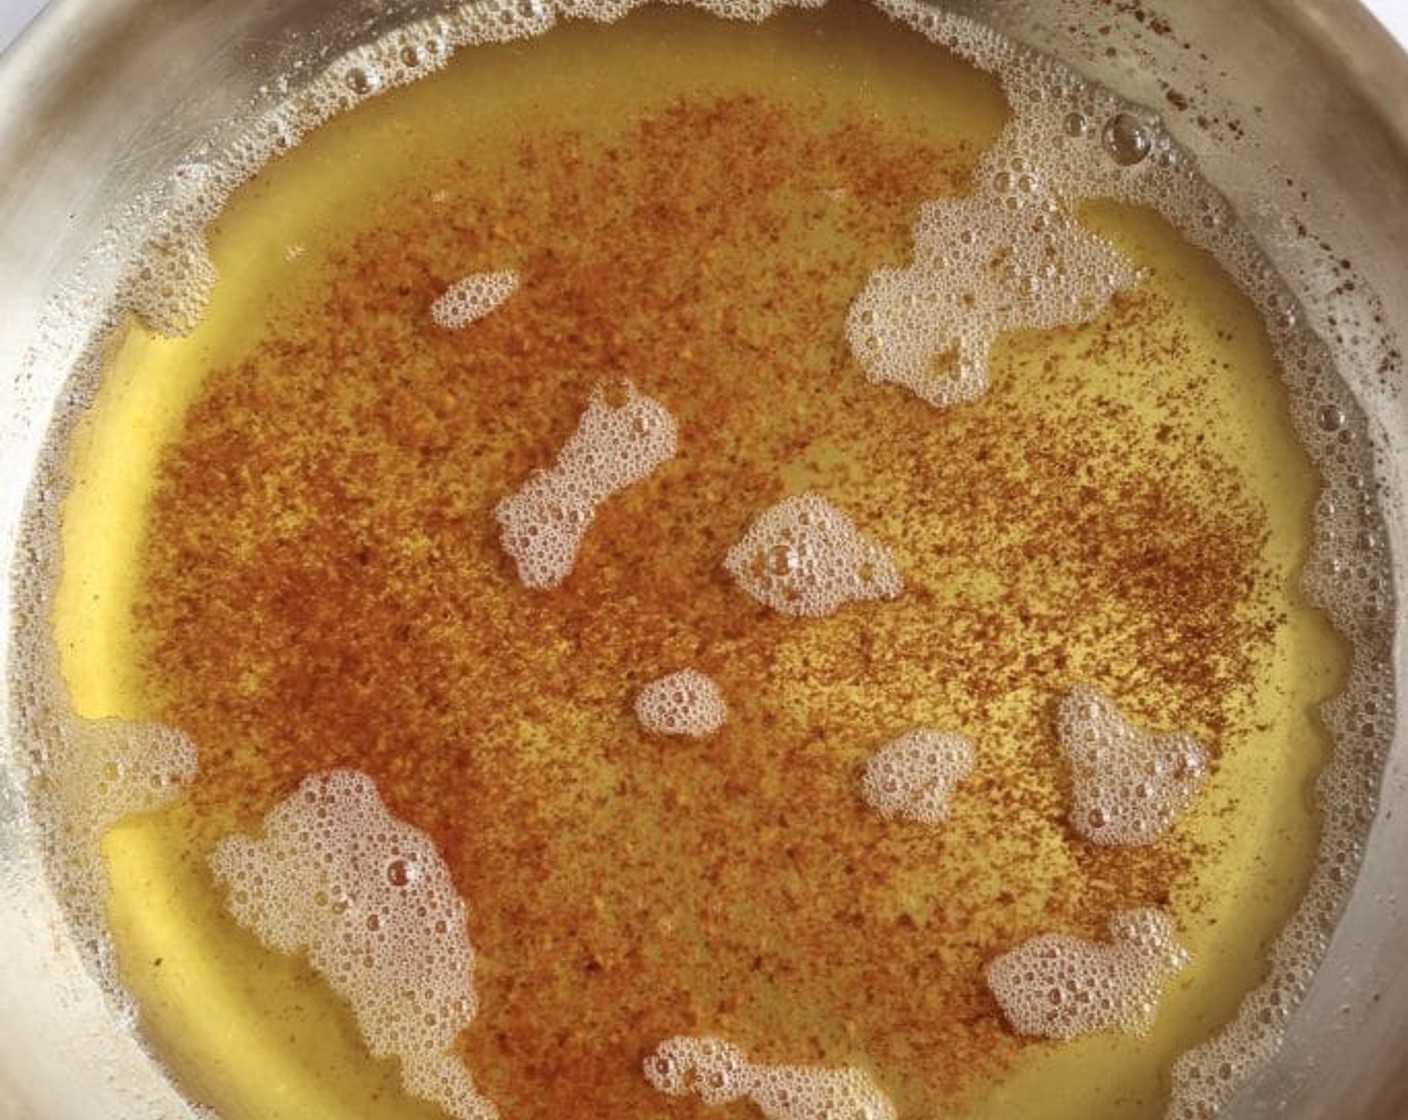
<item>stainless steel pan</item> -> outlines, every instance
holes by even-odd
[[[1399,605],[1408,599],[1408,376],[1387,358],[1397,339],[1408,339],[1408,57],[1350,0],[1162,0],[1153,8],[1088,0],[966,0],[956,6],[1054,55],[1134,101],[1168,110],[1170,86],[1194,98],[1194,111],[1165,112],[1168,127],[1230,198],[1308,306],[1326,316],[1322,271],[1287,229],[1287,219],[1306,222],[1347,259],[1379,302],[1375,338],[1340,347],[1346,374],[1376,429]],[[46,426],[71,364],[111,289],[123,245],[84,266],[91,302],[61,320],[46,319],[46,302],[106,234],[115,210],[159,182],[197,142],[219,146],[301,61],[313,66],[399,20],[436,8],[429,0],[56,0],[0,65],[0,547],[13,556],[20,512]],[[1397,1119],[1408,1114],[1408,730],[1403,715],[1408,686],[1401,604],[1395,655],[1399,719],[1377,816],[1355,892],[1278,1056],[1247,1082],[1230,1115]],[[99,998],[38,875],[10,747],[0,745],[0,1117],[145,1117],[189,1115]],[[7,621],[15,605],[7,578],[0,599]],[[1292,199],[1282,188],[1288,176],[1306,189]],[[0,628],[0,653],[9,657],[8,625]]]

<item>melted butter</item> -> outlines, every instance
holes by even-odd
[[[862,1066],[907,1116],[1139,1117],[1162,1112],[1171,1059],[1225,1021],[1265,968],[1262,947],[1299,899],[1318,835],[1307,792],[1329,744],[1306,713],[1342,673],[1340,645],[1295,589],[1317,479],[1292,437],[1274,360],[1252,309],[1210,260],[1145,211],[1092,203],[1081,217],[1147,273],[1087,326],[1001,337],[986,398],[940,414],[901,390],[868,384],[843,345],[844,314],[872,268],[904,261],[914,211],[925,198],[957,193],[1004,120],[996,83],[872,14],[844,6],[739,29],[690,12],[640,12],[615,28],[568,26],[536,42],[474,50],[440,74],[333,121],[239,193],[211,232],[220,281],[202,327],[178,343],[126,330],[74,452],[56,625],[66,678],[80,712],[163,719],[195,737],[203,767],[188,804],[119,825],[106,838],[112,929],[145,1034],[192,1096],[229,1117],[357,1114],[369,1099],[395,1117],[430,1114],[400,1092],[394,1067],[368,1061],[349,1014],[300,960],[268,953],[224,912],[204,860],[222,832],[246,828],[309,772],[346,764],[372,773],[393,811],[431,833],[468,904],[482,1010],[461,1041],[476,1081],[507,1117],[705,1115],[701,1105],[658,1098],[639,1073],[642,1057],[675,1033],[718,1034],[766,1062]],[[596,382],[624,375],[667,404],[680,423],[680,455],[601,512],[565,585],[548,595],[522,589],[496,542],[491,509],[562,443]],[[1040,931],[1100,938],[1110,913],[1144,904],[1168,908],[1192,957],[1145,1039],[1103,1035],[1056,1046],[1013,1037],[981,979],[984,962]],[[1143,726],[1188,729],[1211,747],[1212,774],[1185,821],[1151,850],[1103,851],[1073,837],[1054,723],[1057,698],[1079,680],[1102,686]],[[761,509],[811,487],[890,545],[908,591],[799,626],[744,598],[722,569],[723,553]],[[978,763],[937,832],[880,821],[859,796],[864,759],[907,726],[951,727],[973,739]],[[731,721],[714,741],[683,746],[642,736],[630,708],[641,684],[687,663],[712,675],[727,696]],[[463,334],[433,328],[431,302],[462,274],[516,268],[522,290]]]

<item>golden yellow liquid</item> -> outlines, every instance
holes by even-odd
[[[904,263],[919,203],[959,193],[1007,113],[995,81],[868,11],[846,4],[742,28],[688,10],[642,11],[613,27],[566,25],[537,42],[474,49],[437,75],[338,118],[243,187],[209,233],[221,279],[201,328],[177,342],[129,325],[114,340],[99,398],[74,439],[55,624],[63,673],[79,713],[166,721],[191,733],[202,755],[198,781],[175,807],[121,823],[105,837],[111,929],[144,1034],[190,1096],[226,1117],[424,1116],[435,1110],[402,1094],[395,1063],[369,1060],[350,1013],[301,959],[270,952],[226,913],[205,859],[221,834],[249,829],[308,773],[345,765],[371,773],[393,812],[430,833],[468,904],[481,1011],[459,1042],[477,1085],[509,1118],[750,1116],[653,1094],[640,1060],[669,1034],[718,1034],[761,1061],[864,1066],[906,1117],[1126,1118],[1161,1114],[1172,1059],[1225,1023],[1264,970],[1264,947],[1300,899],[1318,834],[1308,790],[1330,746],[1309,712],[1339,681],[1345,651],[1296,589],[1317,478],[1293,437],[1273,357],[1253,309],[1211,260],[1151,213],[1094,203],[1081,216],[1147,272],[1089,326],[1003,337],[986,398],[945,412],[864,378],[842,338],[845,309],[874,267]],[[1138,904],[1166,907],[1194,961],[1168,988],[1149,1036],[1099,1035],[1060,1045],[1014,1037],[982,981],[984,962],[1041,931],[1102,938],[1111,913]],[[680,455],[602,507],[562,588],[526,591],[497,543],[492,507],[561,446],[595,385],[626,376],[680,420]],[[1065,688],[1102,686],[1141,724],[1192,731],[1212,749],[1214,773],[1173,835],[1148,849],[1097,849],[1074,834],[1052,712]],[[728,580],[722,555],[767,504],[810,487],[890,546],[907,581],[903,597],[807,622],[768,614]],[[962,731],[980,759],[939,831],[879,819],[860,801],[858,773],[871,752],[915,724]],[[726,730],[702,744],[645,737],[630,710],[639,686],[685,665],[713,675],[731,705]],[[434,327],[429,304],[461,275],[514,267],[524,286],[492,316],[459,333]]]

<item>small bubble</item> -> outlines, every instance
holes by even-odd
[[[1090,134],[1092,124],[1088,117],[1081,112],[1073,111],[1064,118],[1063,126],[1067,135],[1073,138],[1083,138]]]
[[[369,94],[373,88],[373,83],[367,72],[359,67],[355,67],[347,74],[346,83],[349,89],[358,96]]]
[[[774,545],[768,552],[766,560],[767,570],[772,574],[779,577],[784,577],[795,573],[800,567],[800,557],[796,549],[787,545]]]
[[[1317,419],[1321,428],[1328,432],[1337,432],[1343,428],[1347,420],[1345,413],[1338,405],[1331,403],[1321,407],[1317,414]]]
[[[1107,122],[1102,131],[1102,143],[1115,162],[1121,166],[1133,166],[1143,161],[1150,152],[1151,142],[1148,130],[1138,119],[1128,113],[1118,113]]]
[[[419,875],[419,869],[414,862],[404,859],[394,859],[386,866],[386,874],[388,882],[397,887],[405,887],[415,882]]]

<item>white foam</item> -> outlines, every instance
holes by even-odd
[[[109,718],[94,720],[66,716],[61,722],[58,743],[46,761],[46,773],[60,799],[69,807],[72,821],[81,823],[90,843],[95,843],[108,828],[127,816],[156,810],[174,800],[195,777],[198,762],[196,748],[186,733],[160,724]],[[86,851],[85,858],[98,859],[97,851]]]
[[[471,274],[455,282],[432,303],[430,314],[435,324],[445,329],[458,330],[485,317],[507,300],[519,287],[519,275],[513,271],[493,271]]]
[[[198,324],[219,277],[208,251],[203,229],[216,213],[211,197],[220,193],[221,170],[211,163],[191,161],[174,168],[168,181],[163,228],[154,232],[129,275],[126,288],[128,307],[157,332],[170,336],[186,335]]]
[[[490,1120],[498,1114],[492,1104],[477,1092],[468,1073],[449,1048],[478,1010],[473,978],[474,955],[466,932],[466,908],[429,836],[390,814],[368,776],[343,769],[311,776],[264,817],[262,839],[233,834],[221,841],[210,858],[215,877],[228,887],[227,904],[234,917],[280,953],[306,951],[314,968],[350,1003],[370,1052],[376,1057],[399,1056],[406,1088],[462,1120]]]
[[[196,747],[185,733],[162,724],[111,718],[90,720],[62,711],[46,722],[33,741],[43,746],[34,761],[43,777],[34,791],[44,818],[45,842],[57,888],[78,931],[94,951],[93,964],[102,983],[112,991],[119,985],[118,966],[104,935],[109,881],[100,843],[109,829],[128,817],[161,809],[179,797],[195,778],[199,762]]]
[[[708,676],[690,667],[667,675],[648,684],[640,691],[635,702],[635,711],[642,728],[654,734],[701,738],[711,736],[721,729],[727,719],[727,706],[718,685]]]
[[[1162,838],[1191,803],[1207,774],[1206,751],[1193,737],[1183,732],[1156,733],[1140,729],[1125,719],[1108,695],[1088,686],[1076,686],[1061,700],[1056,725],[1061,746],[1070,764],[1073,784],[1072,826],[1085,838],[1102,845],[1147,845]]]
[[[846,333],[850,347],[871,381],[898,383],[939,408],[979,398],[989,386],[989,349],[1001,333],[1019,329],[1048,328],[1090,321],[1104,308],[1113,292],[1133,286],[1138,272],[1102,239],[1084,229],[1044,188],[1040,170],[1023,160],[968,197],[936,200],[924,204],[913,229],[913,262],[906,267],[884,267],[875,271],[847,314]]]
[[[987,968],[987,981],[1011,1027],[1020,1034],[1060,1039],[1112,1029],[1142,1036],[1151,1025],[1163,985],[1186,966],[1189,954],[1177,943],[1172,919],[1157,909],[1137,909],[1119,912],[1108,923],[1112,944],[1099,944],[1058,933],[1041,934],[993,960]]]
[[[639,481],[677,453],[677,423],[662,403],[640,393],[626,381],[627,400],[620,406],[609,405],[601,389],[594,393],[575,430],[560,451],[552,468],[534,473],[518,491],[501,501],[494,512],[501,526],[501,544],[515,561],[521,581],[530,588],[545,589],[558,585],[571,572],[580,543],[601,502],[631,484]]]
[[[813,8],[822,6],[826,0],[667,0],[667,2],[680,3],[699,8],[721,18],[750,22],[760,22],[787,8]],[[565,17],[581,18],[603,23],[615,22],[637,8],[647,5],[648,0],[553,0],[553,6],[559,14]]]
[[[887,547],[858,530],[847,515],[820,495],[805,493],[782,500],[759,515],[726,556],[725,566],[749,596],[783,614],[814,617],[828,615],[847,602],[895,598],[903,589],[903,579]]]
[[[851,1067],[839,1068],[753,1064],[738,1047],[709,1036],[678,1036],[665,1040],[644,1063],[645,1076],[656,1089],[671,1096],[696,1095],[706,1105],[725,1104],[748,1098],[761,1110],[766,1120],[894,1120],[895,1112],[887,1096],[864,1071]]]
[[[976,762],[975,750],[969,740],[958,734],[917,727],[903,734],[884,747],[868,760],[862,780],[863,797],[868,804],[885,818],[900,818],[931,825],[941,824],[947,817],[950,799],[955,789],[971,772]]]

